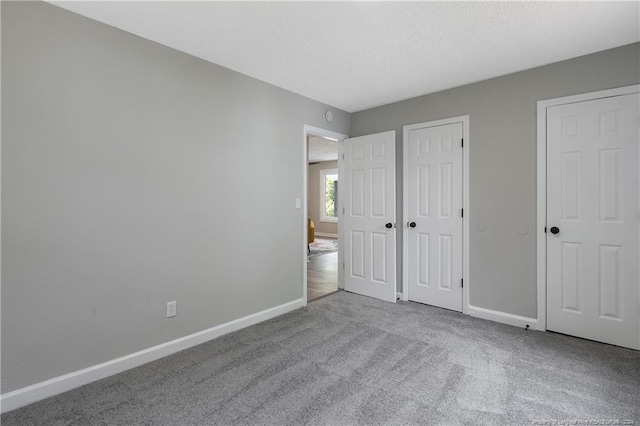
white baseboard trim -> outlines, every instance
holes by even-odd
[[[338,239],[338,234],[327,233],[319,232],[315,232],[315,235],[321,237],[326,237]]]
[[[304,302],[302,298],[293,301],[189,335],[146,349],[115,359],[16,390],[0,395],[0,412],[4,413],[64,392],[167,356],[203,343],[224,335],[292,311],[304,306]]]
[[[498,311],[468,305],[468,314],[474,317],[480,318],[506,324],[522,328],[524,328],[528,325],[530,330],[537,330],[537,319],[529,318]]]
[[[404,300],[403,297],[403,293],[401,292],[396,292],[396,299],[399,300]]]

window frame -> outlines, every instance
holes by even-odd
[[[322,169],[319,171],[320,175],[320,190],[319,221],[321,222],[338,223],[338,218],[337,211],[335,217],[326,216],[326,180],[327,176],[332,175],[338,176],[338,168],[333,168],[331,169]],[[336,180],[339,181],[339,178]]]

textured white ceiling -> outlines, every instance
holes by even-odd
[[[55,1],[56,5],[149,39],[344,110],[353,112],[610,48],[640,41],[639,2],[481,2],[189,2],[173,1],[133,2],[97,1],[75,2]]]
[[[316,163],[326,161],[338,160],[338,142],[334,140],[330,140],[316,135],[310,135],[308,138],[308,163]]]

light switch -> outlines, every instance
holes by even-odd
[[[301,200],[300,198],[296,198],[296,202],[295,203],[296,209],[301,209]]]

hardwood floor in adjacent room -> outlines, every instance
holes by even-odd
[[[336,291],[338,279],[337,275],[338,267],[338,252],[330,253],[311,257],[307,263],[307,300],[311,301]]]

